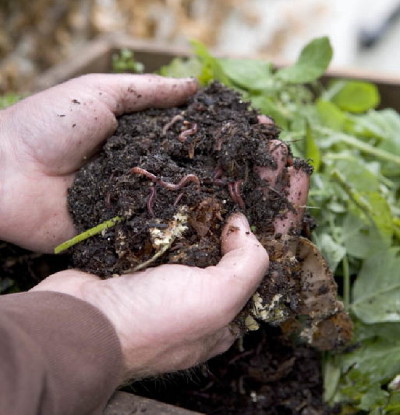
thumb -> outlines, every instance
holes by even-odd
[[[244,215],[238,213],[230,216],[222,232],[221,241],[223,257],[217,265],[206,269],[211,280],[212,289],[213,295],[218,297],[224,304],[225,311],[227,318],[232,320],[235,317],[255,291],[268,270],[269,262],[269,258],[265,249],[251,231],[248,221]]]

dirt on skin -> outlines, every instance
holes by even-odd
[[[341,305],[336,301],[336,287],[331,276],[329,280],[316,278],[309,258],[319,255],[311,249],[296,248],[301,231],[309,231],[309,219],[302,219],[284,235],[275,233],[274,221],[296,210],[288,199],[290,179],[286,168],[281,171],[272,189],[259,175],[259,167],[265,167],[272,171],[278,167],[270,145],[279,135],[274,123],[265,118],[261,123],[258,114],[234,92],[214,82],[196,94],[184,107],[165,109],[152,109],[120,117],[117,130],[107,141],[98,156],[79,171],[68,195],[68,206],[79,233],[108,220],[117,217],[115,225],[71,248],[73,266],[106,278],[164,263],[175,263],[204,267],[218,263],[220,259],[220,232],[226,218],[235,211],[242,211],[247,217],[256,235],[268,250],[270,257],[270,269],[258,291],[259,299],[253,297],[236,321],[243,331],[260,329],[244,340],[244,350],[233,349],[216,362],[216,371],[211,371],[205,391],[195,385],[187,394],[179,386],[174,403],[211,414],[326,414],[321,397],[322,389],[317,353],[305,345],[295,346],[287,339],[297,333],[320,349],[333,349],[349,337],[350,327]],[[285,163],[310,175],[311,169],[305,161],[295,159],[289,154]],[[318,298],[326,298],[332,311],[327,317],[324,313],[325,305]],[[281,328],[272,327],[256,321],[261,315],[263,320]],[[298,317],[304,314],[309,317],[305,326]],[[345,327],[332,319],[345,322]],[[200,399],[203,391],[207,399]],[[159,400],[163,396],[151,396]]]

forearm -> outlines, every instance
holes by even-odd
[[[123,372],[122,354],[119,341],[112,325],[99,310],[85,302],[68,295],[51,292],[33,292],[0,296],[0,334],[2,340],[0,344],[0,388],[2,392],[0,403],[0,414],[19,415],[49,414],[53,415],[76,414],[100,414],[113,391],[122,380]]]

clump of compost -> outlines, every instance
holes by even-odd
[[[263,183],[254,171],[254,166],[269,166],[273,167],[274,163],[266,147],[267,142],[277,136],[277,130],[273,124],[259,123],[256,111],[248,109],[248,103],[242,102],[237,94],[215,83],[193,97],[186,107],[165,109],[152,109],[120,117],[117,131],[108,140],[98,158],[81,169],[69,193],[69,208],[78,231],[83,231],[116,216],[124,218],[123,222],[102,234],[76,246],[74,250],[74,264],[80,268],[107,277],[141,268],[152,258],[164,241],[172,241],[167,253],[152,261],[151,266],[168,262],[179,263],[203,267],[217,263],[220,258],[219,243],[220,231],[226,217],[236,210],[242,210],[247,216],[252,225],[264,233],[270,233],[274,230],[269,228],[276,213],[285,208],[285,197],[275,197],[267,202],[263,198]]]
[[[285,165],[273,180],[273,185],[260,174],[260,168],[273,173],[282,161],[272,152],[281,146],[288,152],[287,146],[278,141],[278,131],[272,120],[260,115],[235,92],[217,83],[213,83],[193,96],[185,106],[166,109],[151,109],[120,117],[117,130],[107,141],[98,156],[79,171],[68,195],[69,208],[78,231],[82,232],[106,221],[114,225],[72,247],[74,267],[105,277],[110,277],[165,263],[176,263],[202,267],[217,264],[220,259],[220,233],[226,218],[235,211],[242,211],[247,217],[255,233],[270,254],[270,269],[259,289],[237,319],[236,324],[245,331],[259,329],[259,320],[281,327],[287,335],[295,333],[307,343],[323,350],[332,349],[342,345],[350,337],[350,323],[341,303],[336,298],[336,286],[325,262],[314,245],[299,233],[308,226],[301,210],[290,201],[290,169],[309,175],[312,169],[305,161],[292,158],[289,152],[285,157]],[[282,225],[289,215],[297,215],[297,219]],[[279,233],[276,224],[280,221]]]

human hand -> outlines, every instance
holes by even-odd
[[[174,264],[163,265],[143,271],[103,280],[93,275],[73,270],[60,272],[49,277],[33,288],[33,291],[54,291],[72,295],[89,303],[101,310],[113,325],[120,340],[126,369],[123,379],[144,377],[188,368],[221,353],[230,347],[236,337],[229,325],[256,289],[267,270],[269,263],[267,253],[251,232],[246,218],[240,214],[233,214],[223,229],[221,239],[223,256],[219,264],[202,269]]]
[[[137,111],[151,107],[165,107],[179,105],[198,89],[196,82],[191,79],[180,79],[164,78],[153,75],[128,75],[94,74],[77,78],[27,98],[0,112],[0,238],[35,251],[52,252],[53,248],[63,241],[72,237],[76,232],[67,210],[66,197],[67,188],[71,185],[76,171],[93,155],[104,140],[113,133],[117,125],[116,116],[129,112]]]

